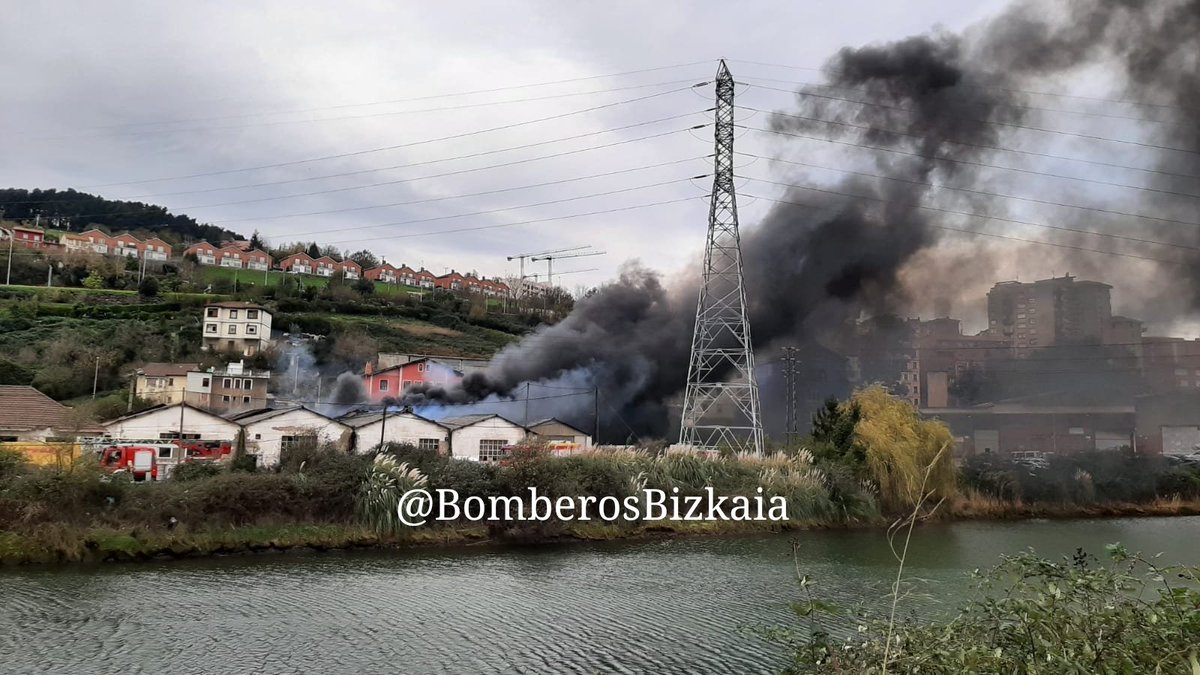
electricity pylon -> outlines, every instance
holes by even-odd
[[[680,443],[704,450],[730,449],[762,453],[763,445],[759,392],[755,378],[752,344],[746,312],[746,302],[733,170],[734,104],[735,83],[723,59],[716,78],[714,179],[710,203],[708,231],[681,425]]]

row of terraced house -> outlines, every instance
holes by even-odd
[[[371,281],[430,289],[440,288],[446,290],[481,294],[490,297],[508,296],[512,289],[500,279],[489,279],[470,273],[465,275],[454,271],[439,276],[423,267],[417,270],[402,264],[399,268],[386,262],[365,271],[357,262],[349,259],[337,260],[329,256],[313,257],[304,252],[296,252],[279,261],[277,268],[288,273],[310,275],[327,278],[343,278],[351,281],[363,278]],[[269,255],[259,250],[248,250],[237,243],[226,244],[219,248],[204,241],[187,248],[185,255],[193,253],[200,264],[249,269],[263,271],[271,268],[273,261]]]
[[[509,285],[497,278],[491,279],[471,273],[463,274],[453,270],[440,276],[422,267],[418,270],[403,264],[398,267],[385,262],[366,271],[353,259],[337,260],[330,256],[314,258],[303,252],[294,253],[280,260],[277,266],[270,254],[260,249],[252,249],[247,241],[227,242],[219,246],[202,241],[185,248],[183,256],[193,256],[198,264],[264,272],[276,268],[289,273],[342,278],[351,281],[363,278],[373,281],[429,289],[441,289],[457,292],[476,293],[489,297],[507,297],[513,292]],[[71,252],[83,252],[104,255],[119,255],[163,262],[173,257],[173,246],[158,237],[141,239],[127,232],[111,235],[95,227],[80,233],[65,233],[60,244],[46,240],[42,229],[19,227],[0,229],[0,239],[10,239],[28,248],[62,247]]]

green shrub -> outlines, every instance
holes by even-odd
[[[171,474],[171,480],[182,482],[200,480],[213,477],[221,473],[220,466],[212,462],[189,462],[176,467]]]
[[[792,658],[787,673],[922,673],[934,675],[971,673],[1200,673],[1200,590],[1200,567],[1159,568],[1152,560],[1130,555],[1120,546],[1111,545],[1111,561],[1103,564],[1081,552],[1056,563],[1028,553],[1005,558],[999,566],[978,577],[981,597],[962,607],[953,618],[941,622],[899,617],[895,620],[872,610],[849,612],[811,597],[812,581],[804,576],[800,580],[805,599],[792,605],[801,625],[765,631],[767,640],[786,646]],[[830,628],[847,637],[833,637]]]

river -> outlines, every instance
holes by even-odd
[[[738,538],[700,538],[537,547],[267,555],[159,563],[0,569],[0,671],[7,673],[332,673],[769,672],[778,668],[780,655],[746,630],[751,626],[790,621],[787,603],[798,598],[791,541],[799,541],[799,567],[817,581],[816,595],[846,605],[883,598],[896,566],[881,531],[826,531]],[[962,599],[970,569],[994,564],[1000,555],[1031,547],[1047,557],[1071,554],[1077,546],[1103,556],[1104,544],[1117,541],[1172,562],[1200,562],[1200,517],[1076,521],[968,522],[918,528],[906,568],[913,579],[922,580],[923,606],[950,608]]]

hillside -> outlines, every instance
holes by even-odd
[[[227,229],[198,222],[189,216],[172,214],[164,207],[138,202],[113,200],[73,190],[0,188],[0,209],[5,219],[32,222],[39,213],[42,226],[79,232],[93,225],[101,226],[112,232],[124,231],[152,233],[174,243],[203,239],[216,242],[228,239],[244,239],[243,235]]]
[[[132,291],[0,286],[0,384],[31,384],[58,400],[85,402],[91,416],[104,417],[125,411],[129,375],[142,363],[157,361],[193,362],[216,366],[219,356],[200,351],[202,307],[206,302],[233,298],[261,303],[273,311],[275,330],[320,335],[313,348],[314,366],[324,374],[334,376],[347,370],[358,371],[381,351],[487,358],[540,322],[533,316],[487,313],[456,296],[435,293],[420,300],[383,297],[351,298],[335,289],[309,289],[294,295],[272,293],[277,289],[253,289],[239,294],[163,293],[148,298]],[[287,365],[279,353],[269,352],[252,358],[252,366],[282,371]],[[94,377],[99,394],[97,404],[90,402]]]

